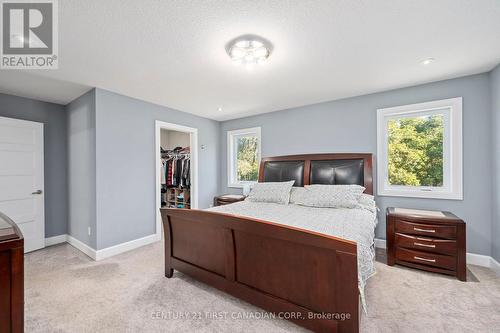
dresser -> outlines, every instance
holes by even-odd
[[[386,212],[387,262],[390,266],[397,264],[428,271],[456,276],[460,281],[466,281],[466,226],[465,222],[450,212],[421,210],[388,207]]]
[[[0,212],[0,333],[14,333],[23,332],[24,325],[24,242],[22,234],[14,222]]]
[[[242,195],[226,194],[214,197],[214,206],[218,206],[225,205],[245,200],[246,196]]]

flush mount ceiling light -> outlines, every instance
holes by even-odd
[[[248,68],[251,68],[255,65],[265,62],[268,58],[271,52],[271,44],[262,38],[257,36],[248,35],[239,37],[228,43],[226,50],[234,65],[244,65]]]
[[[433,58],[428,58],[422,61],[421,62],[422,65],[428,65],[434,62],[436,60]]]

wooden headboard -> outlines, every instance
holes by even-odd
[[[294,186],[302,186],[312,184],[343,184],[359,184],[366,188],[365,193],[373,195],[372,159],[372,154],[366,153],[332,153],[330,154],[317,154],[295,155],[262,158],[260,165],[259,178],[259,182],[286,181],[295,180]]]

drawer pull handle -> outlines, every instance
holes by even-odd
[[[424,261],[435,263],[436,261],[436,259],[429,259],[423,258],[416,256],[414,256],[414,259]]]
[[[414,227],[414,229],[413,227],[414,231],[425,232],[431,233],[435,233],[437,231],[433,229],[423,229]]]
[[[431,248],[435,248],[437,246],[433,244],[426,244],[414,242],[414,245],[417,246],[427,247]]]

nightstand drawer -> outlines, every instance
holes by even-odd
[[[436,239],[426,238],[396,233],[395,238],[395,242],[396,246],[406,248],[429,252],[452,255],[456,255],[456,241],[452,240]]]
[[[398,247],[396,250],[396,259],[398,260],[436,267],[451,270],[456,270],[456,257],[423,252],[404,249]]]
[[[402,220],[397,220],[395,224],[395,231],[398,233],[408,234],[415,235],[424,235],[430,237],[434,237],[448,239],[456,239],[456,227],[451,225],[438,225],[414,223]]]

